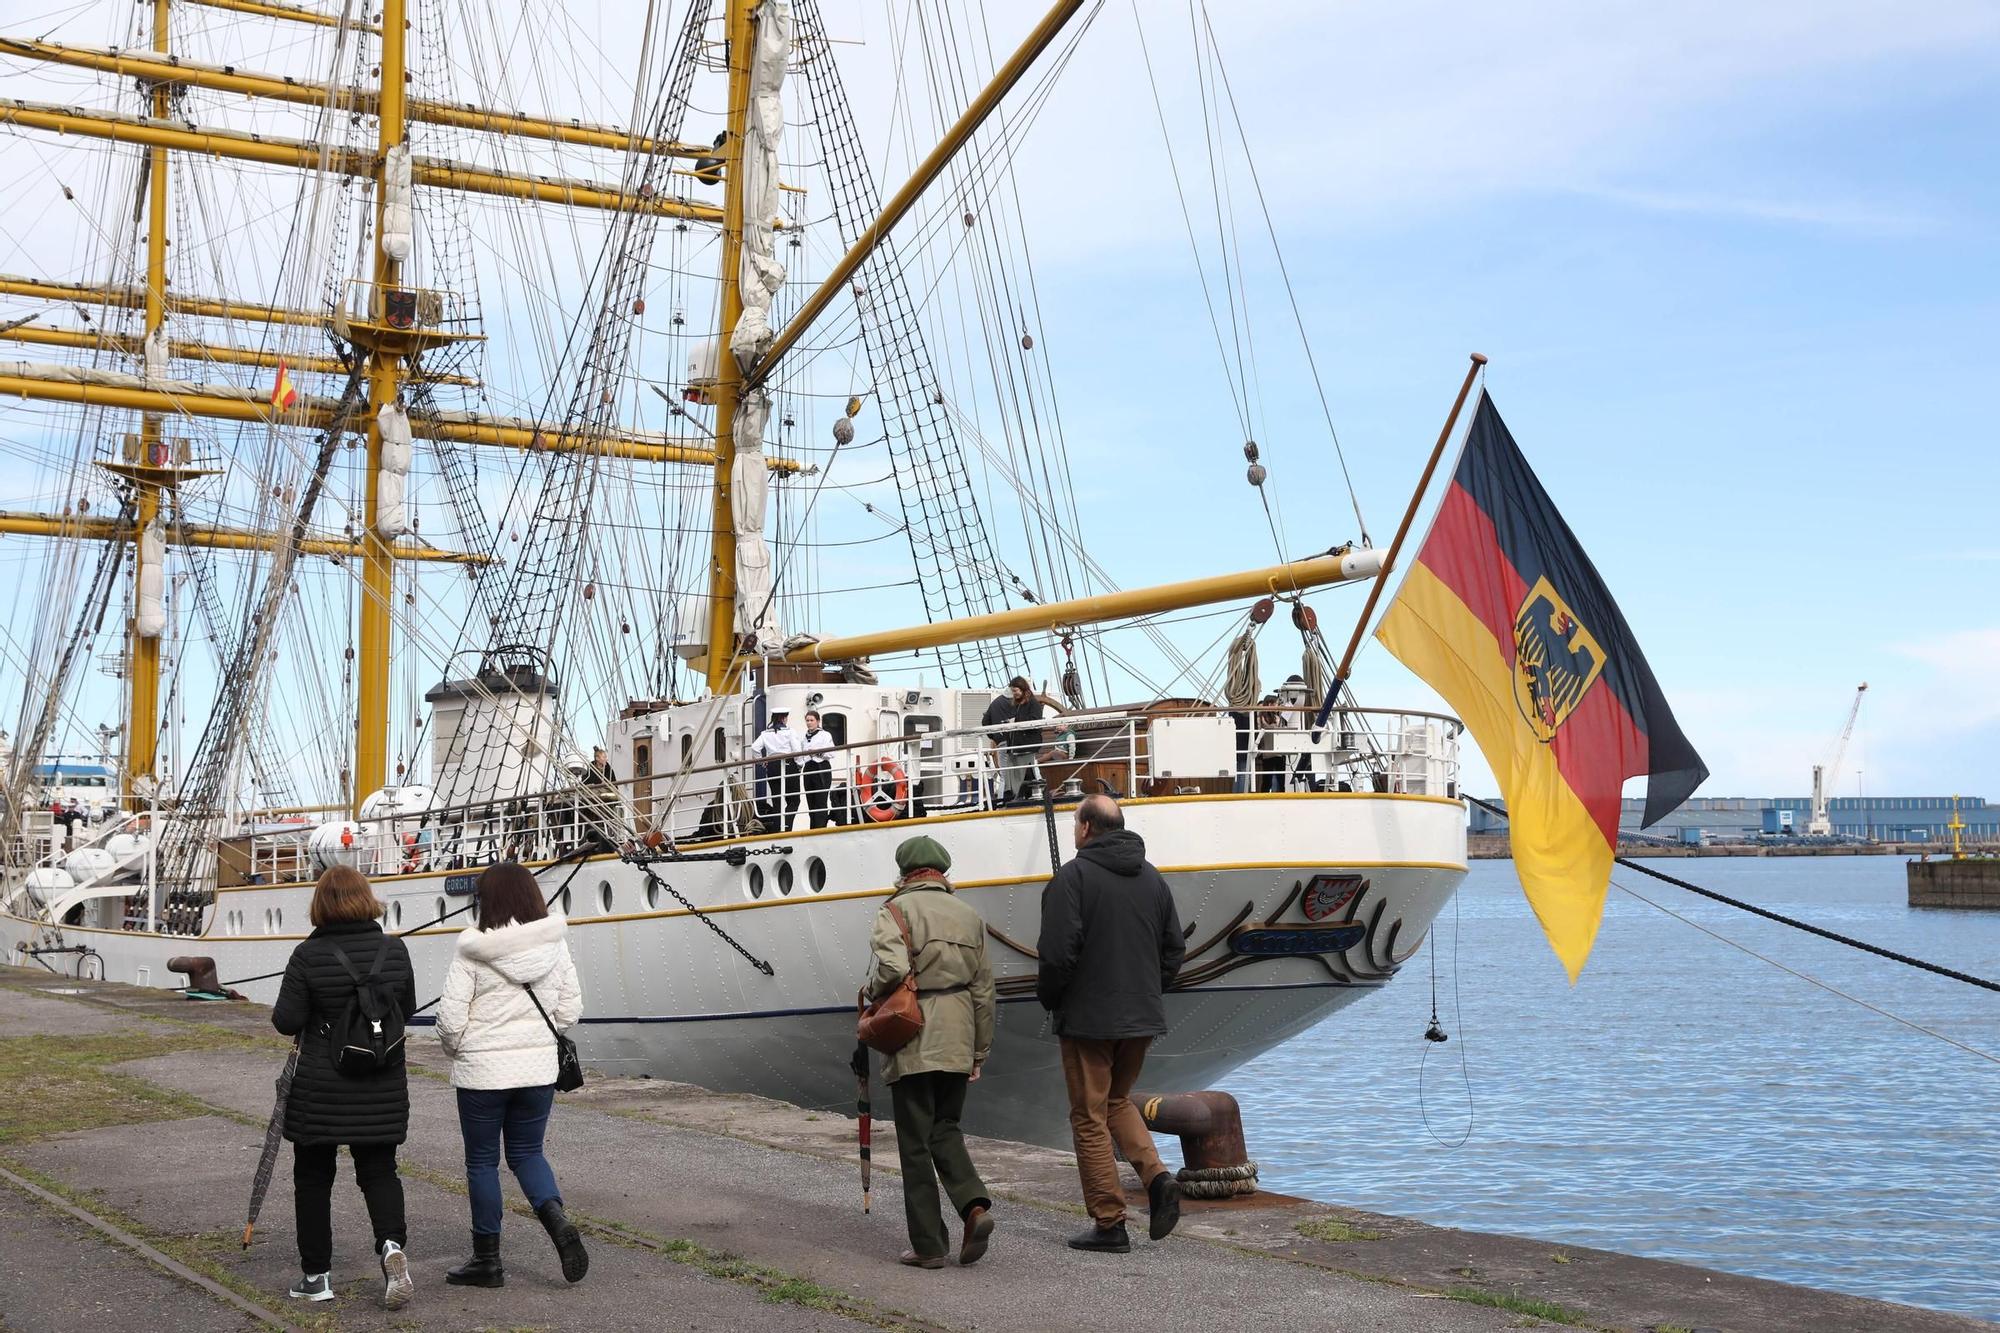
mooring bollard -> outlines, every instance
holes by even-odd
[[[184,974],[188,979],[186,990],[214,994],[224,994],[213,959],[208,956],[176,956],[168,960],[168,970]]]
[[[1197,1092],[1133,1097],[1149,1129],[1179,1136],[1185,1164],[1176,1177],[1186,1197],[1214,1199],[1255,1194],[1257,1186],[1258,1165],[1248,1157],[1238,1104],[1233,1096],[1223,1091],[1207,1090]]]

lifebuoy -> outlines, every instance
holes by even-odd
[[[402,871],[408,873],[417,870],[421,859],[421,850],[417,834],[407,832],[401,835],[403,847]]]
[[[875,822],[889,822],[902,816],[907,809],[909,784],[905,771],[894,759],[885,758],[856,769],[854,780],[860,807],[866,818]]]

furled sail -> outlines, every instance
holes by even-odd
[[[744,219],[740,267],[742,314],[730,336],[730,351],[741,368],[747,371],[772,344],[770,306],[787,273],[777,256],[774,222],[779,210],[778,151],[784,120],[780,93],[792,44],[791,6],[779,0],[759,8],[751,57],[750,100],[740,168],[744,174]],[[735,457],[731,478],[732,515],[736,538],[736,634],[752,641],[759,653],[780,650],[784,637],[772,614],[773,580],[770,551],[763,535],[769,481],[762,443],[771,408],[770,395],[759,387],[744,394],[734,418]]]
[[[384,404],[378,413],[378,425],[381,438],[381,463],[378,476],[376,529],[383,538],[392,540],[410,531],[405,500],[407,480],[413,457],[412,432],[408,416],[400,406],[393,402]]]

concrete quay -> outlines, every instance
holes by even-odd
[[[1908,863],[1906,872],[1909,906],[2000,910],[2000,855],[1973,857],[1912,860]]]
[[[249,1249],[240,1247],[245,1205],[285,1044],[271,1033],[265,1008],[0,968],[0,1330],[474,1329],[1033,1329],[1488,1330],[1562,1326],[1671,1333],[1698,1330],[1971,1330],[1991,1327],[1971,1319],[1600,1251],[1449,1229],[1272,1194],[1226,1204],[1188,1203],[1179,1231],[1159,1244],[1144,1240],[1144,1199],[1134,1191],[1137,1237],[1129,1256],[1079,1255],[1062,1242],[1083,1224],[1072,1157],[1045,1147],[975,1139],[972,1152],[996,1197],[994,1246],[976,1267],[913,1271],[893,1262],[905,1239],[886,1089],[877,1084],[875,1212],[862,1215],[851,1118],[666,1082],[602,1078],[559,1100],[548,1151],[593,1256],[588,1279],[566,1287],[550,1247],[508,1178],[507,1285],[498,1291],[449,1288],[442,1275],[469,1247],[459,1136],[442,1057],[426,1036],[413,1042],[412,1133],[403,1153],[416,1301],[400,1313],[383,1311],[361,1203],[346,1166],[335,1194],[337,1301],[306,1306],[283,1295],[295,1272],[287,1148]]]

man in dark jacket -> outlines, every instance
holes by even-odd
[[[396,1147],[406,1140],[409,1112],[407,1069],[400,1044],[382,1067],[360,1077],[343,1074],[332,1063],[336,1029],[356,991],[355,973],[367,980],[381,955],[374,981],[391,987],[405,1019],[417,1009],[413,969],[403,940],[384,934],[379,919],[382,908],[366,878],[352,867],[336,866],[321,874],[311,906],[312,933],[291,953],[271,1019],[278,1033],[299,1038],[299,1061],[285,1109],[284,1137],[294,1144],[295,1222],[303,1276],[288,1295],[317,1302],[333,1298],[331,1198],[339,1145],[349,1145],[357,1182],[365,1199],[385,1277],[384,1305],[398,1309],[410,1299],[404,1195],[396,1166]]]
[[[1085,1201],[1095,1225],[1069,1241],[1071,1248],[1121,1253],[1130,1251],[1123,1194],[1112,1149],[1113,1140],[1149,1191],[1151,1238],[1163,1239],[1178,1221],[1180,1190],[1173,1174],[1163,1166],[1140,1113],[1128,1099],[1152,1039],[1166,1032],[1163,992],[1177,973],[1185,953],[1184,936],[1172,895],[1161,874],[1146,860],[1143,840],[1125,827],[1123,813],[1109,796],[1091,795],[1078,805],[1073,831],[1078,855],[1058,870],[1043,893],[1037,998],[1054,1016],[1071,1109],[1070,1121]]]

